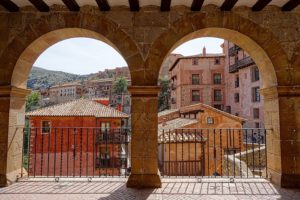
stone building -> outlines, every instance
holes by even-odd
[[[29,92],[25,87],[33,64],[41,53],[54,44],[63,40],[76,37],[87,37],[102,41],[110,45],[119,52],[127,63],[131,74],[132,85],[129,89],[132,99],[131,173],[127,182],[127,187],[161,187],[161,180],[158,173],[157,154],[157,96],[160,90],[157,84],[160,68],[167,55],[184,42],[201,37],[217,37],[226,39],[236,44],[249,53],[259,68],[262,83],[260,93],[264,99],[264,122],[267,129],[267,172],[272,182],[283,187],[299,187],[300,183],[299,149],[300,123],[300,67],[299,1],[293,0],[259,1],[217,1],[213,0],[197,1],[176,0],[170,1],[146,1],[142,0],[118,1],[81,1],[77,0],[65,1],[47,0],[45,4],[37,3],[42,1],[12,0],[0,1],[0,100],[0,186],[5,186],[14,182],[20,177],[21,172],[23,133],[25,105],[25,97]]]
[[[54,104],[61,103],[77,99],[81,98],[83,93],[82,86],[80,83],[76,82],[68,82],[70,83],[66,83],[60,84],[50,87],[49,92],[49,99],[50,103]]]
[[[126,141],[121,142],[123,133],[121,129],[126,120],[129,116],[124,113],[91,100],[80,99],[57,105],[51,106],[26,113],[29,119],[30,125],[30,132],[29,167],[28,174],[31,176],[74,176],[85,175],[94,173],[98,175],[119,175],[126,170],[126,165],[121,158],[122,154],[126,155],[126,149],[124,145]],[[51,166],[55,163],[54,167]]]
[[[104,79],[100,79],[88,80],[84,82],[84,94],[85,98],[91,99],[94,98],[110,98],[112,90],[112,87],[114,79],[112,78],[106,78]]]
[[[192,176],[211,176],[215,174],[223,175],[225,167],[222,167],[224,155],[237,153],[244,150],[243,138],[243,134],[233,131],[235,129],[239,129],[246,120],[222,111],[205,104],[199,103],[177,109],[173,109],[164,111],[158,113],[158,122],[159,157],[158,157],[161,170],[165,175]],[[230,130],[230,134],[228,134],[228,130]]]
[[[180,57],[176,59],[169,69],[171,78],[171,108],[179,108],[193,104],[201,102],[219,109],[223,109],[225,102],[225,93],[224,76],[225,54],[206,54],[206,49],[204,46],[202,54],[193,56]]]
[[[120,76],[130,79],[130,72],[128,67],[126,66],[122,67],[117,67],[113,69],[106,69],[103,71],[99,71],[95,76],[96,78],[101,79],[113,78],[122,77]]]
[[[244,127],[253,128],[253,127],[258,128],[264,127],[263,100],[259,92],[262,84],[258,67],[248,53],[238,46],[230,42],[225,40],[224,44],[225,56],[226,54],[225,63],[225,93],[226,105],[224,109],[227,112],[247,119],[247,121],[244,125]]]

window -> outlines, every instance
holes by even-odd
[[[221,84],[222,80],[221,82],[221,74],[219,73],[215,74],[213,76],[213,83],[216,84]]]
[[[200,91],[198,90],[192,90],[192,101],[200,101]]]
[[[194,65],[198,65],[198,58],[193,58],[192,61],[193,66]]]
[[[176,104],[176,100],[173,96],[171,99],[171,103],[174,104]]]
[[[219,65],[220,63],[220,58],[215,58],[215,65]]]
[[[253,118],[255,119],[259,119],[259,108],[253,108]]]
[[[255,124],[255,128],[260,128],[260,123],[256,122]]]
[[[253,102],[259,102],[260,100],[259,87],[255,87],[253,88],[252,89],[252,98]]]
[[[235,88],[238,88],[239,86],[239,78],[238,74],[235,78]]]
[[[214,119],[211,117],[207,117],[207,124],[214,124]]]
[[[214,90],[214,101],[222,101],[222,91],[220,90]]]
[[[221,110],[223,110],[223,106],[219,104],[215,104],[214,107],[215,108]]]
[[[251,70],[252,78],[252,82],[257,81],[260,79],[259,76],[259,71],[257,66],[253,67]]]
[[[235,93],[234,96],[234,100],[237,104],[239,101],[239,93]]]
[[[192,74],[192,85],[196,85],[200,84],[200,78],[199,74]]]
[[[111,167],[111,162],[110,149],[109,149],[105,147],[100,147],[99,150],[99,157],[97,157],[96,164],[96,168],[106,168]]]
[[[227,113],[231,113],[231,106],[226,106],[226,111]]]
[[[42,134],[49,134],[51,129],[51,125],[50,121],[42,121]]]

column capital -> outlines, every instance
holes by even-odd
[[[14,86],[0,86],[0,98],[13,97],[13,96],[16,97],[25,97],[32,92],[31,91],[30,89],[18,88]]]
[[[264,96],[265,99],[281,97],[300,97],[300,85],[295,85],[291,86],[275,86],[273,87],[260,89],[260,93]]]
[[[157,97],[159,92],[160,92],[161,87],[159,86],[129,86],[128,89],[132,96],[133,97]]]

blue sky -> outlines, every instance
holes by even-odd
[[[94,39],[84,38],[74,38],[72,39],[67,39],[53,45],[43,52],[34,64],[36,66],[51,70],[62,71],[70,73],[79,74],[88,74],[93,73],[107,69],[111,69],[116,67],[127,66],[126,62],[123,58],[117,51],[107,44],[100,41]],[[222,53],[222,50],[220,46],[224,40],[216,38],[199,38],[187,42],[176,48],[172,53],[177,53],[181,54],[185,56],[197,54],[201,53],[204,45],[205,45],[207,53]]]

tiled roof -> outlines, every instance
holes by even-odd
[[[172,71],[174,67],[175,67],[180,60],[185,59],[200,58],[208,58],[221,57],[225,57],[225,54],[204,54],[206,55],[202,54],[196,54],[198,55],[194,55],[188,56],[178,57],[172,64],[169,69],[169,71]]]
[[[168,140],[172,141],[176,141],[176,136],[178,137],[177,140],[177,141],[181,141],[182,139],[182,135],[177,135],[175,131],[177,129],[181,129],[185,128],[190,125],[192,125],[197,123],[199,122],[195,119],[177,118],[172,120],[171,120],[164,123],[160,123],[158,126],[158,138],[159,142],[163,141],[163,137],[165,137],[164,141]],[[184,137],[184,142],[188,137],[189,136]],[[191,139],[190,137],[189,139]]]
[[[178,118],[177,118],[172,120],[165,122],[167,123],[162,123],[158,125],[158,141],[160,142],[164,141],[173,142],[191,141],[195,141],[195,133],[189,133],[191,132],[187,129],[183,129],[190,125],[192,125],[198,123],[198,120],[194,119]],[[196,133],[196,140],[203,141],[203,137],[202,140],[199,134],[197,135]]]
[[[200,103],[196,103],[198,104],[193,104],[188,106],[182,107],[180,109],[180,113],[182,113],[195,110],[202,109],[208,109],[220,114],[224,115],[228,117],[237,121],[243,122],[247,121],[246,119],[233,115],[229,113],[225,112],[213,107],[206,104]]]
[[[76,86],[80,86],[82,85],[78,82],[66,82],[68,83],[64,83],[56,85],[55,85],[49,88],[56,88],[65,87]]]
[[[71,101],[64,103],[39,109],[26,113],[27,116],[92,116],[102,118],[126,118],[130,117],[126,114],[115,109],[101,104],[91,100],[83,99],[79,99],[77,100]]]
[[[158,113],[158,117],[160,117],[174,113],[178,112],[180,110],[176,109],[168,109],[170,110],[165,110]]]

